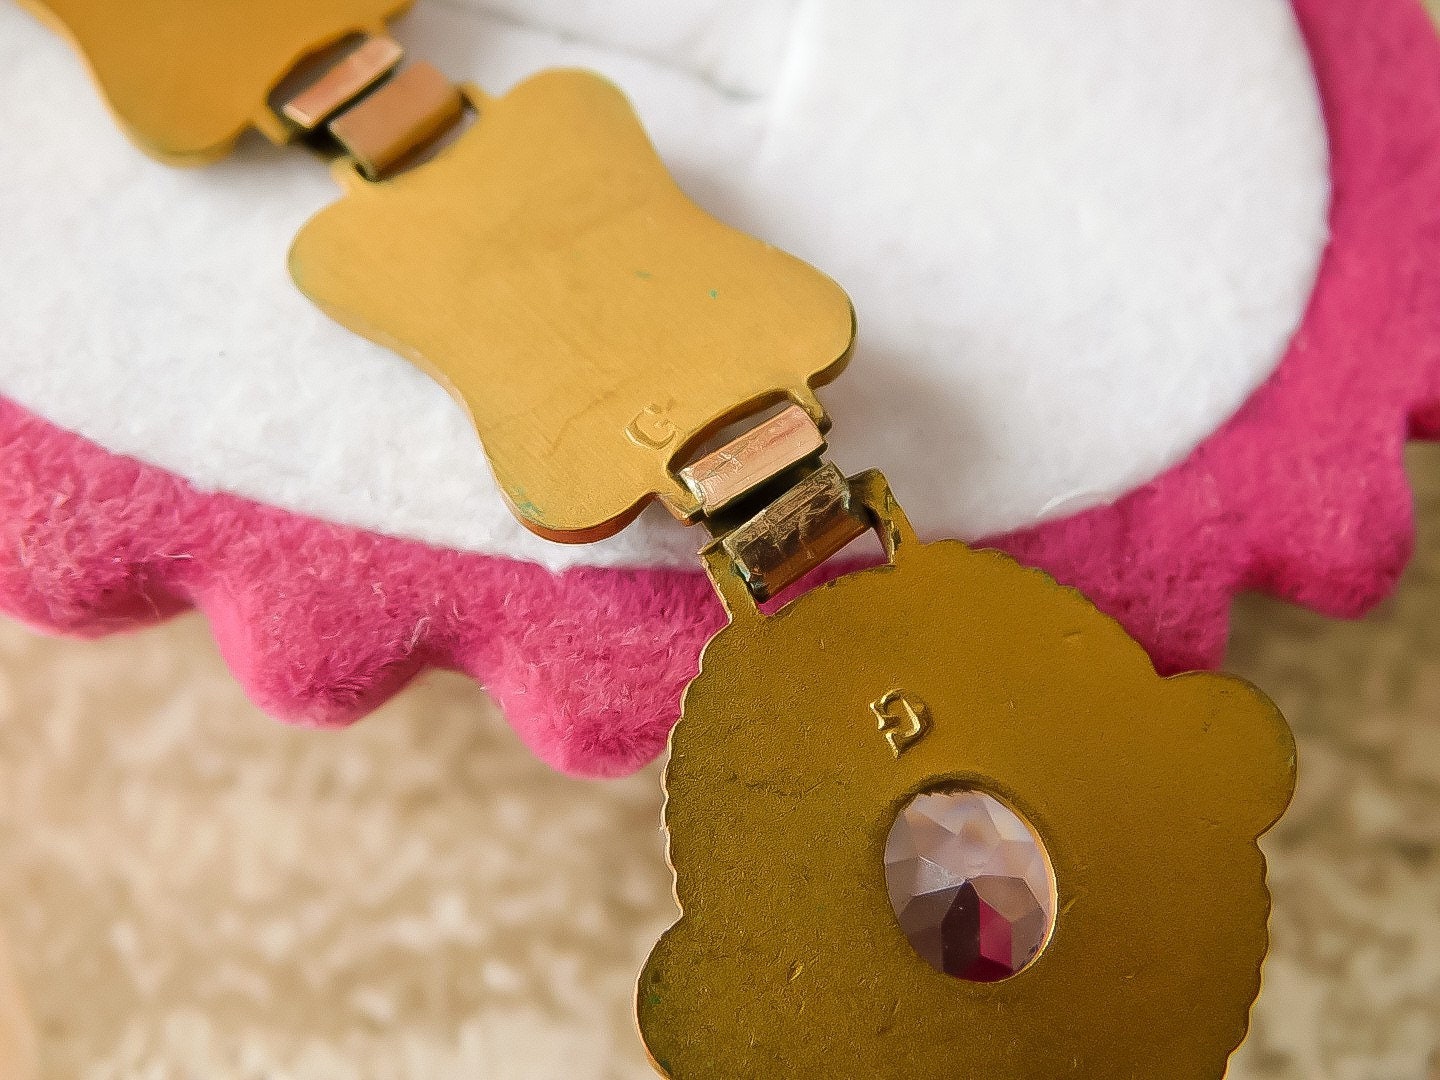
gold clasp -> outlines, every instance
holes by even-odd
[[[368,180],[379,180],[411,161],[460,123],[467,103],[460,88],[429,63],[419,62],[397,71],[404,50],[388,36],[369,37],[329,65],[305,87],[282,100],[278,112],[310,139],[329,137],[332,147],[344,152]]]
[[[758,605],[772,598],[838,553],[867,531],[875,531],[888,560],[894,565],[916,538],[908,519],[894,498],[884,475],[874,469],[846,479],[834,464],[821,465],[750,518],[712,541],[700,554],[711,579],[732,619],[746,618],[759,614]]]

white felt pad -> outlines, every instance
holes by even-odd
[[[835,415],[834,455],[845,468],[883,467],[924,532],[977,536],[1115,498],[1170,465],[1219,425],[1274,367],[1302,314],[1325,241],[1329,190],[1325,133],[1309,61],[1287,0],[695,0],[490,0],[485,11],[424,1],[397,31],[414,52],[496,91],[547,65],[595,66],[629,91],[682,184],[711,211],[816,263],[850,289],[860,316],[862,345],[848,373],[820,395]],[[176,171],[146,160],[116,133],[74,56],[15,5],[0,2],[0,391],[65,426],[196,481],[339,521],[465,549],[522,556],[552,564],[691,562],[697,538],[653,512],[621,537],[586,549],[552,545],[524,533],[505,509],[461,410],[409,364],[331,324],[290,286],[285,253],[302,221],[337,195],[326,172],[305,156],[249,141],[234,159],[204,170]]]

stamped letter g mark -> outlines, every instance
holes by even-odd
[[[896,688],[871,704],[871,709],[877,719],[880,733],[897,759],[923,739],[930,729],[932,722],[928,706],[916,696]]]
[[[665,415],[663,410],[657,404],[651,404],[636,415],[626,429],[626,434],[637,446],[650,449],[661,449],[669,445],[677,435],[677,428]]]

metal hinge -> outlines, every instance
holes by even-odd
[[[349,156],[366,179],[377,180],[398,171],[452,131],[464,118],[467,100],[463,90],[432,65],[420,61],[401,68],[403,48],[388,36],[372,35],[325,67],[310,83],[281,102],[277,112],[305,138],[330,145],[338,152]]]
[[[822,432],[805,410],[793,405],[759,424],[680,471],[680,477],[701,501],[703,521],[755,600],[768,601],[813,570],[874,526],[867,514],[853,503],[850,483],[834,464],[820,460],[827,447]]]

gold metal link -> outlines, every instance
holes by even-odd
[[[667,171],[629,103],[610,81],[588,73],[559,70],[530,78],[500,97],[486,98],[465,87],[477,117],[437,154],[408,170],[402,183],[367,184],[347,163],[337,171],[348,193],[307,222],[291,250],[290,269],[301,289],[339,322],[410,359],[439,380],[463,405],[476,427],[500,488],[521,522],[542,537],[586,544],[620,531],[654,498],[687,523],[701,515],[701,501],[678,474],[704,442],[743,417],[787,398],[826,427],[814,389],[842,371],[854,341],[855,317],[847,296],[831,279],[772,246],[724,225],[691,202]],[[366,110],[406,76],[403,71],[360,103]],[[355,110],[334,121],[342,129]]]
[[[201,164],[224,157],[247,128],[254,127],[278,145],[294,139],[297,130],[269,101],[290,70],[358,35],[384,36],[386,23],[409,6],[408,0],[20,0],[49,23],[62,30],[85,59],[127,134],[146,152],[170,164]]]

